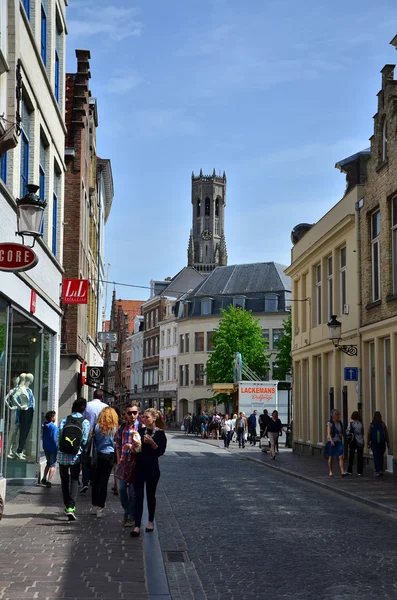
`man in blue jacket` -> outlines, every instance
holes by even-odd
[[[48,488],[52,488],[51,480],[55,472],[57,456],[57,444],[58,428],[55,422],[56,420],[56,411],[48,411],[46,414],[46,421],[42,426],[42,434],[43,448],[46,458],[46,465],[41,483]]]
[[[256,445],[257,429],[257,410],[255,409],[248,419],[249,437],[250,445]]]

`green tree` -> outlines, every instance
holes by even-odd
[[[221,311],[222,315],[219,325],[213,332],[213,350],[206,366],[207,384],[218,383],[232,383],[234,379],[234,362],[236,353],[241,352],[243,363],[260,377],[264,377],[269,368],[269,355],[266,351],[268,346],[262,335],[262,331],[258,319],[253,318],[251,311],[246,311],[240,308],[230,305],[227,309]]]
[[[292,345],[292,318],[290,313],[287,319],[283,322],[284,326],[284,333],[279,340],[277,346],[277,355],[275,360],[274,375],[277,380],[285,380],[288,374],[289,376],[292,372],[292,359],[291,355]]]

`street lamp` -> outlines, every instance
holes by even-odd
[[[16,199],[17,207],[17,230],[16,234],[22,237],[23,244],[25,245],[24,237],[28,237],[29,236],[33,238],[33,242],[31,246],[26,246],[33,248],[37,238],[42,237],[42,231],[44,215],[44,211],[46,207],[47,202],[39,197],[37,193],[39,186],[32,184],[27,184],[26,187],[28,191],[26,195],[20,199]]]
[[[336,315],[332,315],[327,325],[329,330],[329,340],[331,340],[334,346],[350,356],[357,356],[358,352],[357,346],[353,345],[340,345],[341,335],[341,323],[336,319]]]

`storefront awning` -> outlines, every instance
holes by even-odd
[[[230,394],[234,392],[235,390],[235,384],[231,383],[214,383],[216,384],[212,384],[211,388],[213,393],[216,394]]]

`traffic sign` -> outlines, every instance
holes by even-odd
[[[87,366],[87,382],[90,384],[99,384],[103,383],[104,371],[104,367],[94,366]]]
[[[345,367],[344,370],[344,381],[358,381],[358,367]]]
[[[98,332],[97,334],[97,338],[99,343],[117,343],[117,332],[107,331],[103,332]]]
[[[37,264],[38,258],[34,251],[30,248],[18,243],[0,243],[0,271],[16,272],[29,270]]]

